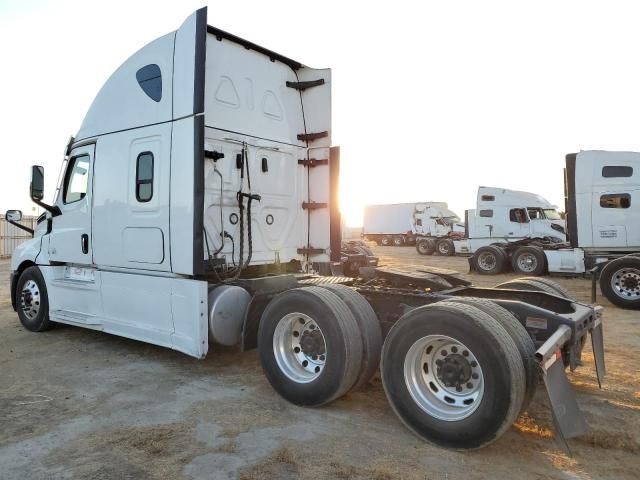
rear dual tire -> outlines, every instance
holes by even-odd
[[[436,247],[436,241],[431,238],[423,238],[416,241],[416,249],[419,254],[424,255],[431,255],[435,253]]]
[[[382,333],[375,313],[364,297],[348,287],[336,285],[328,285],[322,287],[306,287],[285,291],[274,298],[267,306],[261,318],[258,334],[258,344],[262,365],[267,378],[275,390],[286,400],[301,406],[320,406],[335,400],[352,389],[364,386],[377,371],[382,341]]]
[[[437,239],[436,244],[435,253],[440,256],[451,256],[455,255],[455,249],[454,244],[452,240],[448,238],[442,238],[438,240]]]
[[[500,246],[494,245],[480,247],[471,258],[471,263],[474,270],[480,274],[489,275],[498,274],[504,271],[508,258],[506,253]]]
[[[513,424],[522,408],[525,396],[526,384],[524,365],[517,347],[512,338],[496,319],[474,306],[449,302],[442,302],[417,308],[402,316],[391,329],[384,343],[381,366],[384,389],[394,411],[405,425],[419,437],[438,446],[457,449],[473,449],[482,447],[496,440]]]
[[[621,308],[640,309],[640,257],[633,254],[613,260],[606,265],[601,272],[599,281],[601,291],[610,302]]]

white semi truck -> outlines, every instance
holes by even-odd
[[[315,276],[312,266],[340,259],[340,220],[337,208],[338,150],[331,147],[331,71],[314,69],[207,24],[206,8],[193,13],[178,29],[148,44],[123,63],[100,90],[76,135],[67,144],[60,183],[51,205],[43,202],[44,168],[33,166],[30,190],[32,200],[46,209],[30,239],[15,250],[11,263],[11,301],[24,328],[38,333],[60,322],[160,345],[202,359],[216,344],[237,345],[243,350],[258,348],[264,372],[274,389],[293,404],[320,406],[366,384],[379,367],[389,403],[405,425],[423,439],[446,448],[478,448],[497,439],[528,406],[542,376],[561,435],[571,437],[587,429],[564,370],[578,368],[583,345],[590,334],[599,381],[604,375],[602,308],[573,301],[556,284],[533,280],[497,289],[474,287],[453,271],[378,267],[367,280]],[[21,211],[6,212],[13,223],[20,221]]]
[[[364,211],[362,234],[365,240],[373,241],[380,245],[386,245],[402,246],[408,244],[414,244],[421,238],[432,238],[436,243],[438,239],[448,238],[453,235],[462,235],[464,231],[464,226],[457,215],[449,209],[446,202],[418,202],[416,203],[406,203],[371,205],[365,206]]]
[[[465,211],[464,234],[459,236],[437,242],[427,238],[417,240],[416,248],[419,253],[425,255],[436,253],[447,255],[459,254],[464,255],[471,254],[482,247],[496,243],[514,242],[526,239],[534,239],[552,243],[566,241],[566,232],[564,222],[555,206],[539,195],[533,193],[493,187],[480,186],[478,190],[476,208]]]
[[[568,243],[554,243],[533,241],[491,245],[478,249],[470,260],[471,267],[481,273],[498,273],[509,267],[516,272],[531,275],[540,275],[546,273],[599,275],[601,291],[613,303],[623,307],[640,308],[640,153],[628,152],[583,151],[576,154],[567,154],[565,173],[565,203],[567,218]]]

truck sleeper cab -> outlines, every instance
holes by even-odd
[[[39,332],[59,322],[89,328],[167,347],[201,359],[214,343],[258,349],[265,374],[276,391],[294,404],[320,406],[368,383],[380,365],[387,398],[403,422],[423,439],[444,447],[477,448],[496,440],[527,406],[542,374],[561,433],[569,438],[586,429],[564,372],[565,365],[576,368],[586,337],[591,334],[599,380],[604,374],[601,309],[572,301],[558,285],[523,280],[500,289],[476,289],[454,272],[377,268],[373,280],[315,276],[313,266],[340,259],[340,220],[337,209],[338,149],[331,147],[330,71],[313,69],[206,24],[206,7],[192,14],[177,31],[155,40],[132,56],[110,78],[95,99],[77,135],[68,143],[60,183],[52,206],[43,202],[43,168],[32,169],[31,198],[46,210],[31,240],[17,248],[12,259],[11,300],[24,327]],[[7,218],[18,223],[22,213],[13,210]]]
[[[624,308],[640,308],[640,264],[638,258],[640,251],[640,202],[637,195],[640,190],[640,153],[629,152],[583,151],[566,156],[565,181],[565,207],[567,214],[567,229],[568,243],[557,243],[536,239],[489,246],[477,251],[470,260],[471,267],[482,273],[498,273],[511,264],[514,271],[529,275],[539,275],[546,272],[573,275],[591,275],[594,282],[599,279],[601,291],[613,303]]]

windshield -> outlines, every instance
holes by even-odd
[[[560,220],[562,219],[558,211],[554,209],[545,209],[544,212],[547,219],[554,220]]]

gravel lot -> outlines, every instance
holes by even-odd
[[[0,479],[78,478],[159,479],[173,478],[244,479],[278,478],[403,479],[621,478],[638,479],[640,467],[640,312],[617,309],[601,297],[597,300],[605,306],[605,333],[607,377],[603,390],[598,390],[590,349],[584,353],[585,366],[569,376],[591,429],[588,435],[569,441],[573,456],[567,455],[552,437],[552,423],[544,389],[540,387],[529,412],[495,444],[476,452],[451,452],[430,446],[413,437],[392,414],[378,379],[362,391],[352,393],[325,408],[305,409],[292,406],[276,395],[263,376],[256,352],[243,353],[214,346],[207,359],[198,361],[180,353],[84,329],[64,326],[39,334],[24,331],[10,305],[8,289],[9,261],[0,260]],[[412,247],[376,248],[384,263],[426,264],[468,272],[466,258],[419,256]],[[581,301],[589,301],[590,282],[583,279],[558,279]],[[494,277],[468,275],[478,285],[494,285],[514,275]]]

